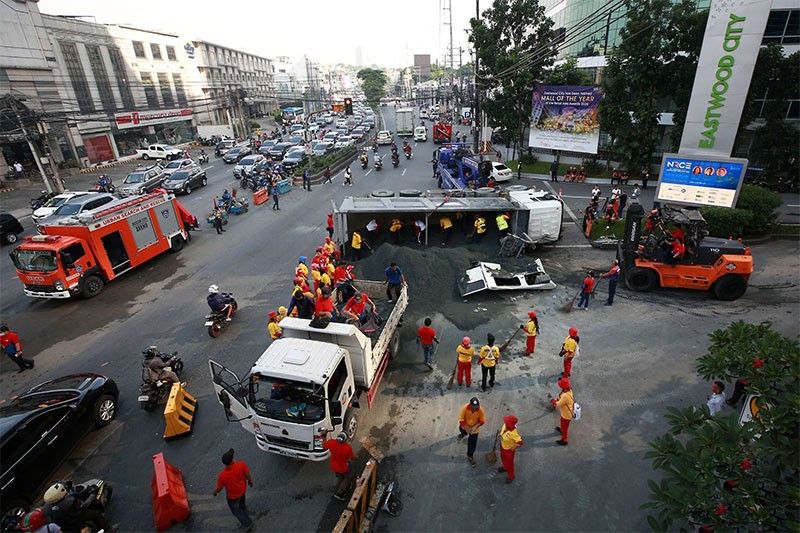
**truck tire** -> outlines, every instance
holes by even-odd
[[[171,240],[171,252],[178,252],[183,249],[185,242],[184,238],[179,235],[174,235]]]
[[[148,160],[150,159],[149,155],[145,153],[145,154],[142,155],[142,159],[144,160]]]
[[[743,276],[732,274],[727,274],[715,282],[712,288],[714,294],[717,299],[725,301],[732,301],[741,297],[746,291],[748,286],[747,281]]]
[[[650,291],[656,288],[659,282],[657,273],[650,269],[637,267],[634,267],[625,273],[625,279],[626,285],[632,290],[642,292]]]
[[[383,198],[394,197],[395,193],[392,191],[383,189],[379,189],[372,192],[371,195],[373,197]]]
[[[405,189],[399,191],[399,196],[402,197],[421,197],[422,195],[422,191],[415,189]]]
[[[7,243],[12,244],[17,242],[18,238],[18,236],[12,231],[12,232],[8,233],[3,236],[3,238]]]
[[[516,184],[515,185],[511,185],[505,188],[506,191],[524,191],[529,190],[529,187],[524,185]]]
[[[352,407],[345,416],[342,428],[345,433],[347,434],[348,440],[352,441],[357,433],[358,425],[358,421],[357,416],[353,413],[353,409]]]
[[[102,278],[96,275],[89,275],[84,279],[83,284],[83,296],[86,298],[92,298],[99,294],[102,290],[104,286],[104,282]]]
[[[397,331],[393,336],[390,342],[389,347],[390,353],[389,355],[390,359],[394,359],[397,355],[399,349],[400,341]]]

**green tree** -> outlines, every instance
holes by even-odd
[[[727,382],[742,379],[747,380],[747,393],[756,395],[757,415],[743,426],[738,423],[738,413],[722,412],[711,418],[706,410],[693,407],[681,409],[671,408],[666,416],[670,426],[669,432],[651,442],[646,457],[652,460],[654,469],[664,474],[660,482],[649,481],[651,501],[642,506],[657,512],[647,518],[653,530],[666,531],[700,527],[701,531],[797,531],[800,527],[800,464],[797,451],[797,441],[800,425],[800,349],[797,341],[787,338],[772,330],[769,324],[754,325],[739,321],[712,333],[708,353],[698,358],[697,369],[703,379]]]
[[[358,79],[362,80],[362,88],[369,104],[375,106],[379,104],[381,98],[385,97],[386,91],[387,77],[385,73],[381,70],[369,68],[365,68],[358,71],[357,75]]]
[[[532,91],[536,82],[542,80],[546,69],[552,66],[557,51],[547,44],[553,39],[552,20],[545,16],[545,8],[536,0],[494,0],[491,7],[482,13],[480,19],[471,19],[470,42],[474,44],[479,60],[478,85],[483,94],[489,96],[482,101],[482,110],[487,114],[493,125],[502,127],[522,144],[524,129],[528,124],[531,111]]]
[[[579,86],[592,85],[593,81],[587,73],[577,67],[577,58],[568,58],[566,61],[546,72],[543,76],[542,83],[548,85],[568,85]]]

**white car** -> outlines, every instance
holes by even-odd
[[[388,145],[392,143],[392,137],[390,132],[386,130],[378,131],[377,138],[377,145]]]
[[[510,168],[503,164],[498,162],[492,162],[492,173],[491,175],[495,182],[502,182],[509,181],[513,178],[513,173]]]
[[[236,178],[240,178],[244,176],[248,176],[255,166],[265,160],[264,156],[258,154],[256,155],[249,155],[241,159],[235,166],[233,170],[233,173]]]
[[[354,141],[348,136],[341,136],[337,141],[334,146],[335,149],[343,148],[347,146],[350,146],[354,144]]]
[[[163,172],[168,176],[177,171],[177,170],[181,170],[196,164],[192,159],[177,159],[171,161],[164,167]]]
[[[336,122],[336,127],[339,128],[346,128],[347,126],[347,121],[344,119],[338,119]]]
[[[34,221],[40,220],[50,215],[63,204],[66,203],[72,199],[89,194],[89,192],[65,192],[65,193],[57,195],[47,201],[44,205],[33,212],[32,217]]]
[[[340,135],[340,133],[338,132],[329,132],[324,136],[323,141],[335,143]]]
[[[414,129],[414,135],[413,137],[415,142],[427,142],[427,130],[425,126],[419,126]]]
[[[309,124],[307,130],[310,134],[314,134],[315,133],[319,130],[319,126],[315,123],[311,123],[313,124]]]

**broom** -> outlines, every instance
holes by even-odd
[[[516,336],[520,331],[523,331],[521,329],[517,329],[514,333],[499,349],[500,352],[502,352],[507,348],[510,343]]]
[[[578,298],[580,295],[583,289],[579,289],[579,290],[573,298],[567,304],[562,307],[562,311],[566,313],[570,313],[572,310],[575,302]]]
[[[491,451],[486,453],[485,459],[488,464],[495,464],[497,461],[496,447],[499,439],[499,430],[496,434],[496,437],[494,441],[493,447]]]
[[[447,390],[453,389],[452,388],[456,374],[458,365],[458,360],[457,360],[449,379],[447,386]]]

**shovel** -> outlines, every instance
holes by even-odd
[[[496,447],[499,439],[499,431],[498,431],[495,438],[492,450],[486,453],[485,458],[487,464],[495,464],[497,461]]]

